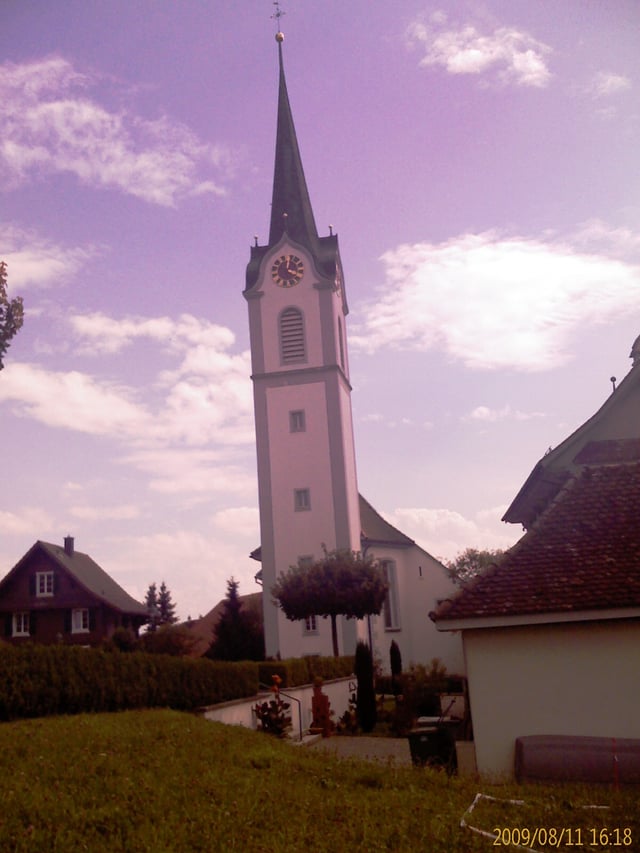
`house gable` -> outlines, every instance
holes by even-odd
[[[95,643],[110,635],[116,627],[123,626],[135,630],[148,619],[145,605],[134,600],[87,555],[73,550],[73,541],[69,536],[64,547],[38,541],[0,582],[0,617],[5,638],[18,639],[29,638],[45,643],[65,641]]]
[[[529,528],[570,478],[588,464],[600,464],[601,460],[608,464],[627,461],[640,461],[640,437],[637,432],[640,421],[640,362],[636,362],[628,374],[595,414],[569,436],[563,442],[540,459],[505,513],[502,520],[512,523],[520,523]]]

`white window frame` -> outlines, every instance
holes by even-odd
[[[30,636],[30,612],[28,611],[13,612],[12,625],[12,637],[19,637]]]
[[[77,608],[72,610],[71,619],[71,634],[89,633],[90,629],[89,624],[89,610],[86,608]]]
[[[400,616],[398,603],[397,570],[396,562],[392,560],[382,560],[380,564],[389,588],[383,607],[383,618],[385,631],[401,631]]]
[[[300,488],[298,489],[294,489],[294,509],[296,512],[303,511],[311,511],[310,488]]]
[[[304,618],[303,634],[318,634],[317,616],[313,614]]]
[[[54,571],[46,571],[44,572],[36,572],[36,597],[52,597],[54,593]]]
[[[304,408],[299,410],[291,410],[289,413],[289,424],[290,432],[293,433],[306,432],[306,418]]]

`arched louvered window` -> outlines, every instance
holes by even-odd
[[[306,352],[303,315],[299,308],[291,307],[282,311],[279,320],[280,354],[282,364],[305,361],[306,357]]]

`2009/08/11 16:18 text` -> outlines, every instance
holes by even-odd
[[[579,847],[632,847],[632,835],[631,828],[592,828],[586,829],[566,827],[537,827],[533,828],[525,827],[494,827],[493,832],[495,836],[494,846],[509,846],[516,845],[548,847],[553,849]]]

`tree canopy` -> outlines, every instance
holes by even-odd
[[[3,358],[7,351],[11,340],[23,325],[24,314],[23,301],[19,296],[10,301],[7,294],[7,267],[6,262],[0,260],[0,370],[4,367]]]
[[[454,560],[443,562],[455,584],[462,587],[466,585],[493,565],[499,564],[504,555],[504,551],[499,549],[481,549],[467,548],[456,556]]]
[[[341,615],[347,618],[363,618],[368,615],[379,614],[385,602],[388,590],[388,584],[382,571],[371,557],[355,551],[337,549],[330,552],[325,550],[323,557],[310,565],[293,566],[279,575],[275,585],[271,589],[272,596],[290,621],[301,620],[316,615],[331,618],[333,653],[338,656],[337,616]]]

